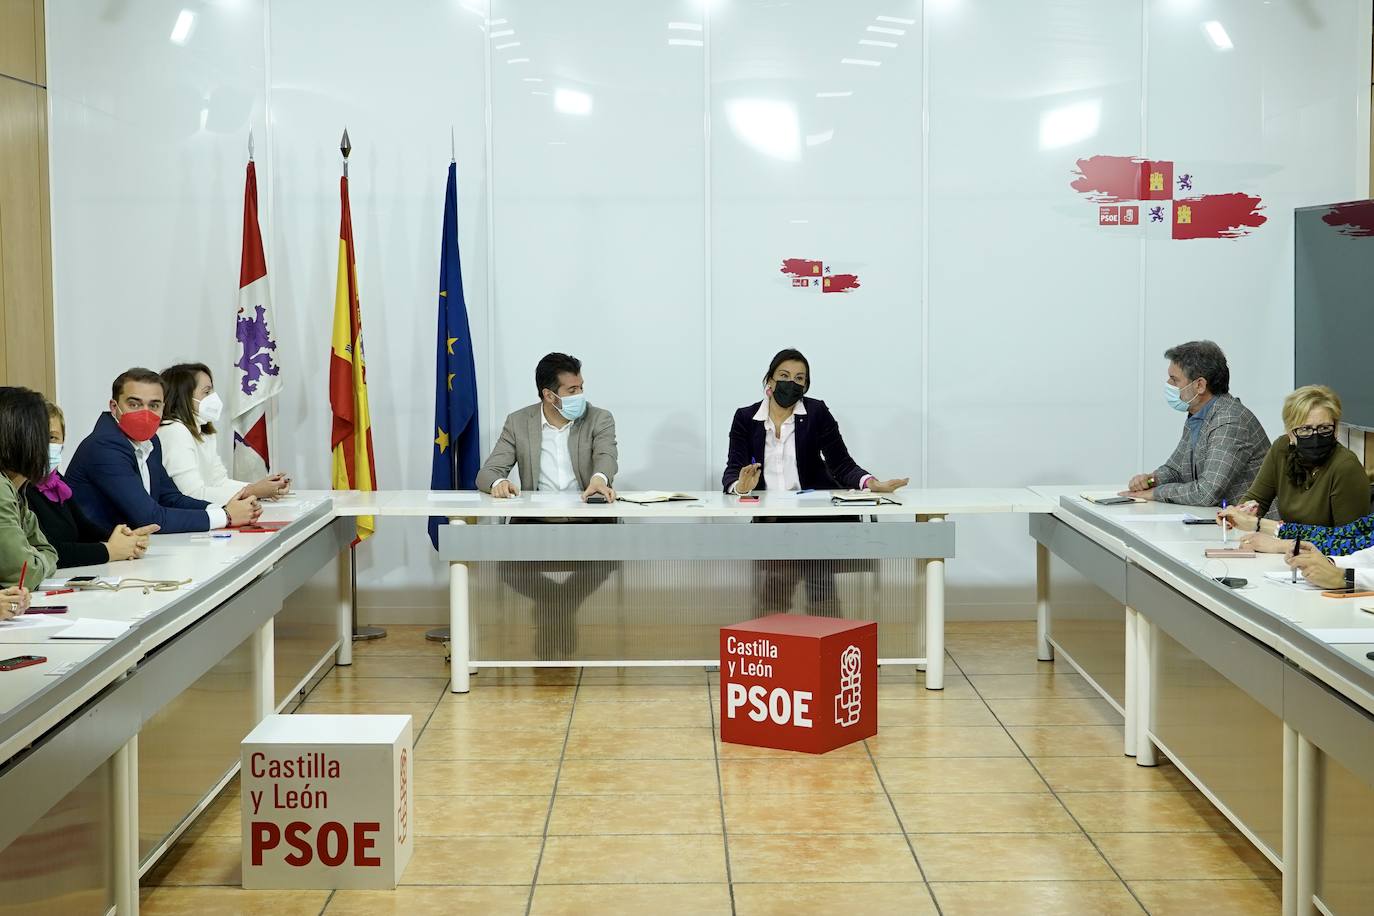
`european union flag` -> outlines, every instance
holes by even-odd
[[[456,163],[451,163],[448,169],[444,208],[440,268],[435,373],[435,434],[430,487],[434,490],[451,489],[474,490],[481,461],[478,415],[478,397],[473,346],[463,288],[458,240]],[[437,550],[438,525],[447,523],[446,519],[431,517],[429,521],[430,539]]]

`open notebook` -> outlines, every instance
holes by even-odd
[[[621,501],[639,504],[645,504],[684,501],[696,501],[698,498],[690,494],[678,492],[658,491],[642,491],[642,492],[617,493],[617,501]]]

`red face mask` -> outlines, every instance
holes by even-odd
[[[118,417],[117,422],[121,430],[132,440],[136,442],[146,442],[156,434],[161,422],[161,416],[146,408],[127,412]]]

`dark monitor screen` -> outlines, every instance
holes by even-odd
[[[1344,423],[1374,429],[1374,199],[1296,209],[1295,214],[1295,385],[1325,384],[1335,389],[1342,401]]]

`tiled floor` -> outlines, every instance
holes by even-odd
[[[417,849],[400,889],[394,892],[246,892],[239,889],[238,798],[228,789],[144,883],[144,914],[541,914],[621,913],[856,914],[1262,914],[1279,912],[1279,874],[1169,765],[1144,770],[1120,755],[1120,719],[1077,675],[1034,660],[1032,624],[970,623],[949,626],[947,688],[926,692],[913,668],[881,670],[879,737],[819,758],[727,745],[715,740],[718,677],[699,669],[486,671],[468,696],[447,695],[441,646],[422,641],[423,628],[391,627],[388,639],[357,645],[352,669],[337,669],[313,691],[300,712],[403,712],[416,717]]]

